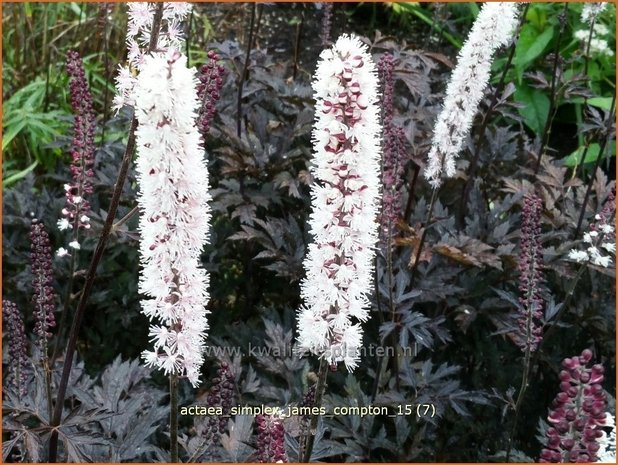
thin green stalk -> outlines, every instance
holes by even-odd
[[[310,461],[317,429],[318,419],[318,415],[313,415],[311,421],[309,430],[306,436],[306,447],[299,451],[299,461],[305,463],[309,463]],[[326,380],[328,372],[328,364],[325,359],[321,359],[319,368],[318,379],[316,390],[314,406],[320,408],[322,404],[322,400],[326,386]]]
[[[178,375],[173,373],[170,377],[170,451],[171,463],[179,463],[178,440]]]

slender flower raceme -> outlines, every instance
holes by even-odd
[[[228,363],[224,362],[220,362],[216,377],[212,379],[212,386],[207,395],[204,403],[206,407],[221,407],[222,411],[222,415],[216,416],[209,416],[196,418],[196,428],[204,440],[206,444],[211,445],[217,441],[221,434],[225,431],[233,402],[235,397],[235,379]]]
[[[394,83],[393,79],[394,61],[392,54],[384,53],[378,63],[378,72],[382,89],[382,101],[384,136],[383,141],[383,155],[382,178],[383,189],[382,208],[380,219],[381,229],[384,235],[391,235],[392,226],[397,219],[401,206],[401,197],[405,160],[405,135],[402,129],[394,124],[393,117],[393,93]]]
[[[320,34],[320,39],[322,47],[328,47],[331,43],[331,39],[330,41],[332,23],[333,7],[334,6],[332,2],[321,3],[323,11],[321,27]]]
[[[313,83],[316,101],[316,120],[313,133],[314,153],[312,200],[310,227],[314,240],[310,246],[304,263],[306,276],[301,285],[301,294],[305,303],[298,313],[299,349],[318,355],[332,365],[342,360],[349,370],[355,369],[359,358],[358,352],[362,341],[362,330],[359,322],[367,321],[369,304],[367,294],[371,288],[372,270],[378,231],[376,220],[379,201],[380,132],[376,68],[366,48],[358,38],[342,35],[332,48],[322,52]]]
[[[543,300],[541,296],[541,289],[544,281],[542,273],[543,267],[542,247],[540,241],[540,230],[542,207],[542,200],[538,197],[534,195],[525,198],[522,216],[519,263],[520,279],[519,289],[521,294],[519,299],[520,303],[520,313],[518,321],[519,329],[519,345],[524,351],[528,348],[532,351],[536,350],[542,338],[542,327],[539,321],[542,317]]]
[[[163,369],[165,373],[186,376],[194,387],[199,384],[199,370],[203,362],[203,352],[207,328],[208,276],[200,264],[200,254],[208,238],[210,216],[207,168],[204,159],[204,151],[196,122],[200,102],[197,97],[195,70],[186,68],[186,57],[171,48],[167,51],[146,56],[135,87],[136,116],[139,122],[137,133],[137,170],[140,187],[138,202],[141,213],[139,227],[141,234],[140,252],[143,269],[140,278],[139,291],[148,298],[142,301],[143,313],[159,324],[151,325],[149,334],[155,350],[142,353],[147,365]]]
[[[27,362],[28,358],[27,353],[27,342],[22,315],[16,304],[8,300],[2,300],[3,328],[8,340],[8,368],[7,383],[13,384],[19,394],[26,395],[26,380]]]
[[[491,64],[496,50],[511,41],[517,26],[518,5],[514,2],[499,2],[497,3],[485,3],[478,14],[471,31],[458,56],[458,62],[446,90],[446,95],[442,110],[435,125],[432,145],[428,157],[428,162],[425,172],[425,177],[434,188],[440,187],[444,176],[452,178],[455,174],[455,160],[462,148],[468,135],[490,77]]]
[[[223,66],[218,64],[219,59],[219,55],[212,50],[207,53],[208,62],[200,68],[199,76],[198,97],[202,103],[200,107],[198,121],[197,125],[203,137],[205,137],[209,129],[210,123],[216,111],[216,104],[220,97],[220,93],[223,82],[222,78],[225,70]]]
[[[33,292],[32,303],[34,308],[35,326],[35,333],[38,337],[39,347],[41,351],[42,357],[47,358],[47,353],[48,341],[52,336],[50,329],[55,326],[55,318],[54,314],[55,306],[55,294],[52,286],[53,282],[52,257],[51,248],[49,237],[44,225],[36,219],[32,219],[31,232],[30,231],[31,251],[32,281]]]
[[[548,417],[551,427],[546,431],[547,443],[541,453],[540,462],[594,462],[601,447],[599,442],[605,435],[602,429],[606,423],[606,399],[601,384],[604,378],[604,370],[602,365],[595,365],[590,368],[586,367],[592,358],[592,351],[585,349],[580,356],[565,359],[562,364],[563,369],[560,373],[560,391],[554,401]]]
[[[134,106],[134,87],[136,83],[136,75],[140,70],[146,59],[146,52],[150,41],[156,3],[142,2],[128,2],[128,29],[126,38],[128,51],[128,66],[119,66],[119,73],[116,79],[117,94],[114,99],[114,107],[117,111],[125,105]],[[192,7],[190,3],[182,2],[165,2],[163,6],[163,14],[157,41],[157,51],[164,51],[171,49],[180,50],[183,42],[181,23],[190,13]]]
[[[590,24],[595,21],[599,14],[605,10],[609,4],[609,2],[591,2],[589,3],[585,3],[582,8],[581,18],[582,22]]]
[[[595,216],[595,222],[590,225],[590,230],[583,235],[583,242],[587,250],[573,249],[569,252],[568,258],[577,262],[587,262],[597,266],[606,268],[610,266],[615,255],[615,230],[613,224],[613,219],[615,212],[615,196],[614,191],[611,191],[606,200],[603,208],[600,213]]]
[[[94,155],[95,149],[94,140],[96,120],[92,105],[92,98],[85,74],[81,57],[76,51],[69,51],[67,55],[67,71],[70,77],[69,87],[74,117],[73,136],[71,152],[72,160],[71,166],[72,182],[65,185],[66,207],[62,210],[63,218],[58,221],[59,230],[74,229],[90,229],[90,204],[88,199],[93,191],[91,179],[93,175]],[[74,234],[74,238],[78,237]],[[68,244],[73,248],[77,248]]]

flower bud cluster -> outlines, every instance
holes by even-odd
[[[208,445],[213,444],[224,431],[225,431],[235,395],[235,379],[228,363],[221,362],[217,371],[217,375],[212,381],[212,386],[206,397],[205,405],[208,407],[222,407],[223,411],[222,416],[209,416],[205,418],[199,428],[200,433]]]
[[[117,111],[125,105],[135,106],[133,91],[136,81],[135,74],[139,72],[145,61],[149,44],[151,39],[152,27],[157,3],[147,2],[128,2],[128,28],[126,38],[128,50],[128,66],[120,66],[116,82],[117,94],[114,99],[113,107]],[[191,11],[192,7],[190,3],[182,2],[165,2],[163,6],[163,13],[157,41],[156,51],[163,52],[169,49],[181,50],[183,41],[181,24]]]
[[[187,377],[194,387],[198,385],[207,329],[208,275],[201,265],[201,252],[208,239],[210,215],[207,171],[201,137],[196,126],[197,113],[200,103],[197,98],[195,70],[186,67],[186,57],[175,49],[146,56],[135,87],[135,111],[139,124],[136,134],[137,159],[136,168],[139,185],[138,204],[140,211],[139,229],[141,234],[140,250],[142,269],[138,290],[147,297],[142,302],[142,312],[151,320],[157,320],[158,324],[150,326],[149,335],[155,349],[142,353],[147,365],[163,369],[165,373]]]
[[[198,97],[202,103],[199,111],[199,115],[197,125],[202,136],[205,137],[209,129],[210,123],[216,111],[216,104],[220,97],[220,93],[223,82],[222,78],[225,71],[224,66],[217,64],[220,58],[218,54],[212,50],[207,53],[208,62],[201,67],[198,78],[200,82],[198,86]]]
[[[49,329],[55,326],[55,318],[54,314],[55,306],[55,295],[53,287],[52,251],[48,234],[43,224],[33,218],[30,231],[31,251],[32,283],[33,290],[32,305],[33,303],[35,322],[35,333],[38,337],[42,355],[45,356],[47,349],[47,343],[52,334]]]
[[[2,303],[3,323],[3,332],[7,335],[8,343],[8,373],[6,382],[12,384],[20,395],[26,395],[26,380],[27,362],[28,358],[27,353],[27,342],[22,315],[16,304],[11,301],[3,299]]]
[[[320,34],[320,41],[322,46],[325,47],[329,46],[331,43],[330,39],[332,24],[333,6],[335,5],[331,2],[326,2],[322,4],[323,13]]]
[[[312,187],[312,211],[309,222],[314,241],[310,246],[304,263],[306,276],[301,285],[301,294],[305,303],[298,314],[299,350],[312,352],[332,364],[342,361],[350,371],[357,365],[362,338],[361,322],[367,320],[369,303],[367,295],[371,288],[372,272],[378,228],[376,221],[379,199],[380,126],[377,94],[378,84],[375,66],[364,44],[357,38],[342,35],[332,48],[322,52],[313,83],[316,101],[316,120],[313,133],[314,151],[314,164],[312,171],[315,181]]]
[[[513,37],[517,24],[518,6],[516,2],[496,2],[483,5],[473,25],[471,32],[459,53],[457,65],[448,84],[444,104],[435,126],[432,146],[428,155],[428,162],[425,172],[425,177],[435,189],[441,185],[443,176],[450,177],[455,176],[455,160],[462,148],[469,133],[480,102],[488,83],[494,54],[499,47],[507,44]]]
[[[542,326],[537,322],[542,318],[543,300],[541,296],[542,285],[544,281],[542,273],[543,269],[543,261],[542,248],[540,240],[541,226],[541,215],[543,207],[541,199],[535,195],[525,197],[522,213],[522,221],[520,241],[520,250],[518,267],[520,273],[519,282],[520,298],[520,314],[518,320],[520,346],[524,352],[528,349],[535,351],[542,338]]]
[[[602,365],[595,365],[590,368],[586,367],[592,358],[592,352],[586,348],[579,357],[566,358],[562,363],[563,369],[560,373],[560,391],[554,401],[548,417],[551,427],[546,431],[547,443],[541,453],[540,462],[595,462],[600,448],[599,439],[605,435],[602,429],[606,422],[606,398],[601,384],[604,378],[604,370]]]
[[[577,262],[586,262],[606,268],[612,263],[612,258],[615,254],[615,230],[613,224],[613,220],[615,212],[615,193],[613,189],[608,196],[600,213],[595,216],[595,221],[590,226],[590,230],[583,235],[583,242],[586,246],[586,250],[572,249],[569,253],[568,258]]]
[[[389,53],[384,53],[378,63],[378,73],[383,91],[382,96],[383,122],[384,130],[382,180],[383,188],[382,211],[380,217],[381,231],[387,236],[392,234],[392,226],[397,220],[401,207],[401,198],[405,160],[405,135],[403,130],[394,124],[393,118],[394,62],[393,56]]]
[[[266,415],[256,415],[256,421],[258,431],[257,440],[257,463],[287,463],[288,459],[285,450],[285,431],[282,421],[274,416]]]
[[[69,51],[67,55],[67,71],[70,77],[69,88],[74,115],[73,136],[71,152],[72,161],[71,165],[72,183],[65,185],[66,207],[62,210],[63,218],[58,221],[59,230],[71,229],[75,227],[85,229],[90,229],[90,204],[88,199],[93,191],[92,183],[95,147],[94,138],[95,134],[96,120],[92,104],[92,98],[85,74],[82,59],[77,51]]]

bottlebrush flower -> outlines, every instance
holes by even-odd
[[[33,292],[32,303],[34,308],[35,326],[35,333],[38,337],[42,356],[46,357],[47,349],[47,343],[51,335],[50,328],[55,327],[55,318],[54,314],[55,306],[55,294],[53,288],[52,251],[48,234],[45,229],[44,225],[33,218],[30,231],[31,251],[32,282]]]
[[[540,198],[534,195],[525,198],[522,216],[519,263],[520,279],[519,289],[521,294],[519,299],[520,305],[520,314],[518,320],[520,338],[518,345],[525,351],[528,347],[532,351],[536,350],[542,338],[542,327],[537,323],[542,317],[543,300],[541,296],[541,288],[544,281],[542,276],[543,264],[542,248],[540,241],[540,228],[542,208],[542,202]]]
[[[142,301],[143,313],[160,324],[151,326],[149,334],[155,350],[142,353],[147,365],[163,369],[166,374],[172,373],[187,377],[194,387],[199,384],[199,370],[203,362],[203,351],[207,328],[208,276],[200,264],[200,254],[208,238],[210,214],[207,171],[201,139],[195,122],[200,103],[197,98],[195,70],[186,68],[186,57],[174,50],[157,53],[145,57],[135,88],[136,115],[139,125],[136,133],[137,157],[136,167],[140,186],[138,202],[141,213],[139,227],[141,234],[140,250],[143,269],[140,278],[139,291],[148,297]]]
[[[547,443],[541,453],[540,462],[594,462],[600,449],[599,440],[605,436],[602,428],[606,423],[606,400],[601,384],[604,378],[603,374],[604,370],[602,365],[595,365],[590,368],[586,368],[592,357],[592,351],[585,349],[579,357],[568,358],[563,361],[562,365],[564,369],[560,372],[560,391],[554,401],[548,417],[551,427],[546,431]]]
[[[96,119],[92,104],[92,98],[85,74],[82,60],[77,51],[69,51],[67,55],[67,71],[70,77],[69,88],[74,115],[73,136],[71,152],[72,160],[71,165],[72,183],[65,185],[66,206],[62,211],[63,217],[57,223],[60,230],[77,228],[82,229],[90,229],[89,221],[90,205],[88,198],[93,192],[92,183],[95,147],[94,139],[96,124]]]
[[[274,416],[266,415],[256,415],[256,422],[258,427],[257,444],[257,463],[287,463],[288,459],[285,450],[285,431],[282,421]]]
[[[381,231],[387,236],[391,234],[392,226],[397,219],[401,208],[401,198],[405,159],[405,135],[402,129],[396,126],[393,121],[393,90],[394,84],[393,80],[394,64],[393,56],[385,52],[378,63],[378,72],[383,91],[382,98],[383,123],[384,127],[382,179],[383,189],[382,210],[380,216]]]
[[[314,241],[310,246],[304,262],[306,276],[301,285],[301,294],[305,303],[298,313],[299,350],[312,352],[332,364],[343,361],[349,370],[355,368],[359,359],[358,351],[362,341],[362,330],[359,322],[367,321],[369,304],[367,295],[371,288],[372,270],[378,231],[376,218],[379,202],[380,128],[377,90],[378,86],[375,66],[365,46],[354,36],[342,35],[332,48],[323,51],[315,75],[316,120],[313,132],[314,154],[312,197],[312,211],[309,222]]]
[[[612,255],[615,255],[615,231],[612,222],[615,211],[615,195],[612,189],[605,202],[601,212],[595,216],[595,221],[590,226],[590,231],[583,234],[583,242],[587,250],[571,249],[568,255],[568,259],[578,262],[588,262],[594,265],[608,268],[612,261]]]
[[[224,67],[218,64],[219,55],[212,50],[207,53],[208,63],[200,67],[199,79],[200,83],[198,87],[198,97],[202,103],[200,107],[198,121],[197,125],[203,137],[208,133],[210,123],[216,111],[216,104],[220,97],[220,93],[223,82],[222,77],[225,71]]]
[[[115,78],[117,93],[114,99],[113,108],[117,111],[125,105],[134,106],[134,100],[133,91],[136,81],[135,73],[139,72],[145,60],[147,50],[151,37],[151,30],[157,3],[139,2],[128,2],[128,28],[126,37],[128,52],[128,66],[119,66],[119,75]],[[157,42],[157,51],[165,51],[169,49],[180,50],[183,42],[180,24],[188,16],[192,7],[190,3],[182,2],[165,2],[163,8],[163,14]]]
[[[19,394],[26,395],[26,380],[27,362],[28,358],[27,353],[27,342],[23,320],[21,313],[16,304],[8,300],[3,300],[2,305],[3,321],[4,325],[3,328],[8,340],[8,368],[7,383],[13,384]]]
[[[442,110],[435,125],[432,145],[428,157],[428,162],[425,172],[425,177],[435,189],[441,185],[443,176],[450,177],[455,176],[455,160],[462,148],[468,135],[490,77],[491,64],[496,50],[510,41],[514,34],[517,24],[518,5],[514,2],[499,2],[497,3],[485,3],[478,14],[470,33],[459,53],[458,62],[446,90],[446,95]]]

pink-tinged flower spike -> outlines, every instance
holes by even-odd
[[[151,37],[151,31],[156,7],[156,3],[140,2],[128,2],[128,28],[126,38],[128,53],[128,66],[120,66],[116,82],[117,94],[114,99],[113,107],[117,111],[125,105],[134,106],[134,100],[133,91],[136,81],[135,73],[139,72],[145,60],[146,53]],[[191,11],[191,4],[184,2],[166,2],[163,7],[163,14],[157,42],[157,51],[166,51],[170,49],[180,50],[183,42],[181,23]]]
[[[20,395],[26,395],[26,380],[27,362],[28,358],[27,353],[27,340],[22,315],[16,304],[8,300],[2,300],[3,325],[4,332],[7,336],[8,340],[8,368],[7,383],[12,383]]]
[[[66,206],[62,211],[63,217],[57,223],[60,230],[73,229],[90,229],[90,208],[89,197],[93,191],[92,183],[95,146],[94,141],[96,120],[92,105],[92,98],[85,74],[81,57],[76,51],[69,51],[67,55],[67,71],[70,77],[69,88],[74,115],[73,136],[71,152],[72,160],[71,166],[72,182],[65,185]]]
[[[37,335],[42,357],[46,357],[47,353],[48,341],[52,335],[50,329],[55,326],[55,318],[54,314],[55,306],[55,294],[53,288],[52,252],[49,237],[43,224],[33,218],[30,231],[31,251],[32,282],[33,292],[32,303],[34,308],[35,328],[35,334]]]
[[[288,459],[285,450],[285,431],[282,421],[274,416],[266,415],[256,415],[256,421],[258,429],[257,442],[257,463],[287,463]]]
[[[208,63],[202,66],[199,73],[198,97],[202,103],[200,107],[198,121],[197,125],[203,137],[205,137],[209,129],[209,125],[216,111],[216,104],[220,97],[220,93],[223,82],[222,78],[225,70],[223,66],[218,64],[219,59],[219,55],[212,50],[207,53]]]
[[[600,448],[599,440],[605,435],[602,429],[606,424],[606,398],[601,384],[604,378],[604,370],[602,365],[595,365],[590,368],[586,367],[592,358],[592,351],[585,349],[579,357],[567,358],[562,363],[563,369],[560,373],[560,391],[553,402],[548,418],[551,427],[546,431],[547,443],[541,453],[540,462],[595,462]]]
[[[379,204],[380,138],[381,130],[378,105],[378,83],[375,66],[365,46],[358,38],[342,35],[332,48],[323,51],[315,75],[316,120],[313,131],[314,157],[312,171],[315,181],[312,187],[312,211],[309,222],[314,241],[310,246],[304,262],[306,276],[301,285],[301,294],[305,303],[298,313],[299,350],[312,352],[333,365],[342,360],[350,371],[357,366],[362,338],[360,322],[367,321],[369,304],[367,295],[372,287],[372,271],[378,232],[376,217]]]
[[[151,326],[149,334],[155,350],[142,353],[147,365],[163,369],[165,373],[186,376],[195,388],[199,383],[199,371],[203,361],[203,352],[207,329],[208,276],[200,264],[200,254],[208,239],[210,215],[207,171],[201,137],[196,126],[197,113],[200,103],[197,98],[195,70],[186,68],[186,57],[173,49],[145,57],[135,88],[136,117],[139,123],[136,136],[138,158],[136,164],[140,188],[138,202],[141,213],[139,227],[141,234],[140,250],[143,269],[140,277],[139,291],[148,297],[142,301],[143,313],[159,323]]]
[[[462,148],[469,133],[471,126],[488,83],[493,56],[496,50],[510,41],[514,34],[517,24],[518,5],[514,2],[501,2],[497,3],[485,3],[478,14],[471,31],[458,56],[458,62],[447,87],[444,104],[435,126],[433,139],[424,176],[435,189],[441,185],[443,176],[450,177],[455,176],[455,160]]]
[[[521,294],[519,298],[520,305],[518,322],[519,330],[518,344],[524,352],[528,348],[532,351],[536,350],[542,338],[542,327],[539,321],[543,315],[543,300],[541,296],[541,291],[544,281],[542,272],[543,266],[542,246],[540,241],[541,223],[541,216],[543,207],[541,199],[535,195],[525,197],[522,213],[519,262],[518,266],[520,274],[519,281],[519,289]]]

